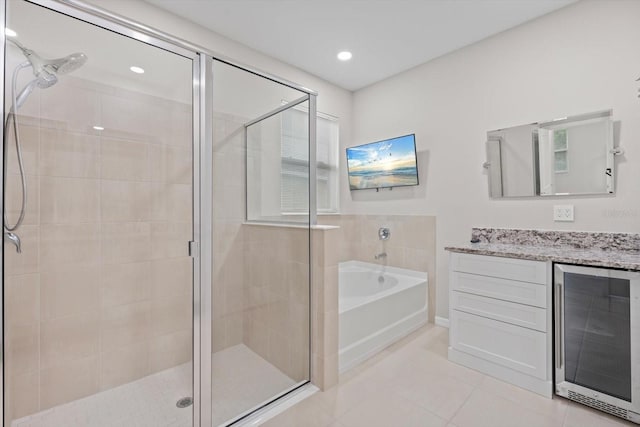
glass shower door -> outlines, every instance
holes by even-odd
[[[309,250],[310,238],[309,215],[309,96],[299,91],[219,61],[213,61],[213,260],[212,305],[212,409],[214,426],[223,426],[242,418],[290,391],[308,382],[310,377],[309,308]]]
[[[121,425],[160,426],[192,426],[192,406],[177,407],[180,398],[193,396],[192,374],[193,322],[193,260],[189,255],[187,242],[193,239],[193,57],[185,57],[22,0],[8,0],[5,76],[5,220],[3,296],[4,300],[4,425],[85,427]],[[23,221],[19,224],[24,196],[26,203]]]

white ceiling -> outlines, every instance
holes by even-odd
[[[356,90],[435,58],[570,4],[577,0],[145,0],[151,3],[273,57],[295,66],[349,90]],[[351,50],[354,58],[347,63],[337,60],[336,55],[341,50]]]

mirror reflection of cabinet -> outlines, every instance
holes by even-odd
[[[614,192],[614,147],[612,110],[592,113],[491,131],[487,135],[487,161],[484,166],[488,169],[490,196],[494,198],[583,194],[610,194]]]

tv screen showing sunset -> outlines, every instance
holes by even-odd
[[[350,190],[418,185],[418,178],[415,145],[415,139],[414,134],[354,147],[347,148],[347,160]]]

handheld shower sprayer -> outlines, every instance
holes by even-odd
[[[12,127],[15,138],[16,151],[22,187],[22,205],[18,220],[11,226],[7,218],[5,202],[4,223],[4,234],[7,239],[16,245],[16,250],[20,252],[19,237],[13,233],[23,222],[26,210],[27,194],[27,188],[20,141],[17,111],[26,101],[35,88],[45,89],[52,86],[58,82],[58,75],[68,74],[80,68],[88,59],[84,53],[78,52],[61,58],[51,59],[43,58],[14,39],[6,39],[20,50],[27,60],[18,65],[13,71],[11,97],[12,95],[12,105],[4,122],[4,136],[8,138],[9,121],[12,121]],[[35,78],[25,85],[26,86],[17,94],[17,82],[19,71],[27,67],[31,67]],[[4,194],[6,194],[8,145],[5,140],[4,149]]]

